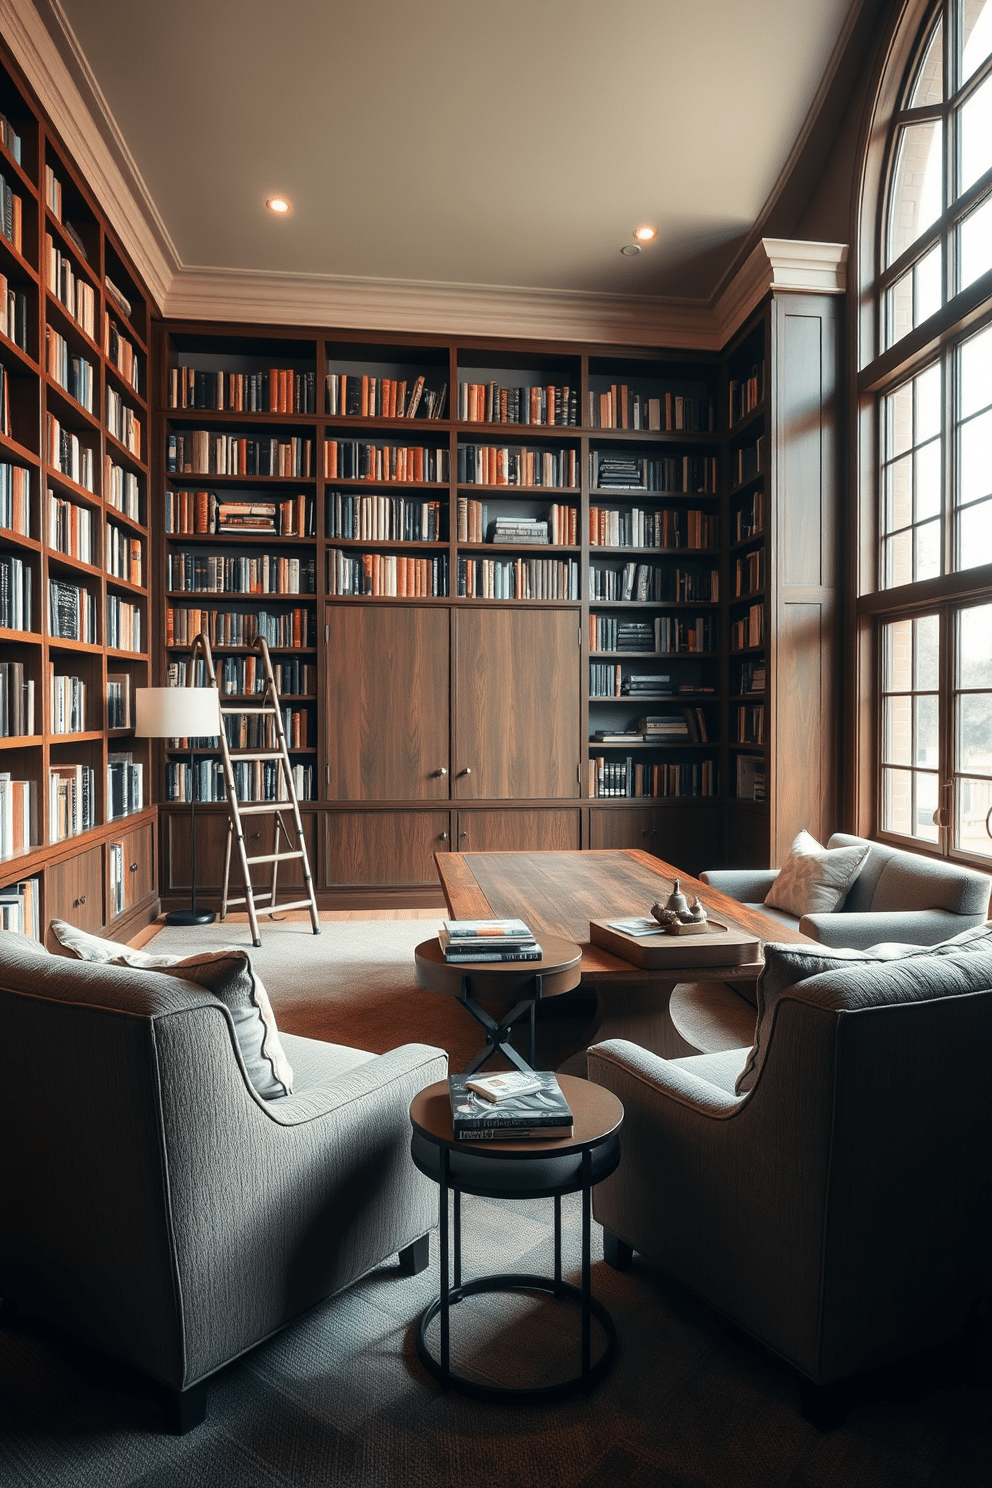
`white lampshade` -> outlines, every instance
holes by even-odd
[[[174,687],[135,688],[135,736],[141,737],[163,738],[189,736],[198,737],[218,735],[222,727],[218,691],[214,687]]]

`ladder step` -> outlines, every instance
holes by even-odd
[[[249,865],[260,863],[273,863],[302,858],[304,854],[302,850],[290,851],[266,855],[250,856],[246,855],[246,860]]]
[[[232,761],[265,760],[281,760],[283,756],[281,750],[259,751],[230,750]]]
[[[274,716],[279,712],[274,706],[243,706],[231,705],[227,706],[221,705],[220,710],[222,714],[229,715],[252,714],[262,714]]]
[[[289,809],[291,802],[287,798],[277,802],[238,804],[239,815],[274,814]]]

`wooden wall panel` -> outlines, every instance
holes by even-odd
[[[577,850],[580,846],[580,808],[559,808],[536,808],[528,810],[500,809],[460,809],[457,814],[457,836],[455,846],[461,852],[505,851],[509,852]]]
[[[445,850],[450,845],[450,814],[446,811],[401,811],[325,812],[323,825],[324,843],[324,867],[323,882],[325,887],[362,886],[391,887],[418,886],[436,886],[438,882],[433,853]]]

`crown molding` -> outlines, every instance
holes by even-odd
[[[49,0],[51,11],[62,30],[87,90],[81,92],[34,4],[18,0],[0,0],[0,31],[41,104],[159,307],[164,302],[179,262],[165,226],[118,129],[96,81],[57,0]],[[97,123],[101,118],[125,165],[123,170]]]
[[[739,271],[716,300],[712,312],[718,346],[723,346],[769,292],[821,293],[840,295],[846,292],[848,245],[797,240],[763,238],[757,244]]]

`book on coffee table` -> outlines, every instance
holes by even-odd
[[[554,1072],[534,1071],[539,1087],[527,1093],[511,1094],[495,1103],[476,1093],[468,1082],[475,1077],[464,1074],[449,1075],[449,1096],[451,1104],[453,1133],[456,1141],[552,1140],[573,1135],[573,1115]]]

